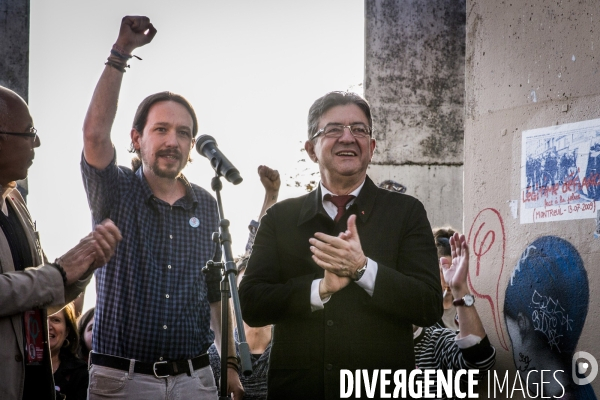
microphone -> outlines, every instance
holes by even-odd
[[[198,153],[209,159],[212,167],[220,176],[224,176],[226,180],[236,185],[242,182],[243,178],[240,176],[239,172],[218,148],[218,146],[214,138],[209,135],[202,135],[197,138],[195,147]]]

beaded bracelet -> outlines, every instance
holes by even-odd
[[[132,58],[132,55],[126,55],[121,53],[113,48],[112,50],[111,48],[111,54],[124,60],[128,60]]]
[[[63,282],[66,286],[67,280],[67,276],[66,272],[59,263],[59,259],[58,259],[53,263],[49,265],[51,265],[55,267],[60,273],[62,277],[63,281]]]
[[[134,57],[138,59],[138,60],[142,60],[142,58],[132,54],[128,54],[122,49],[115,44],[114,44],[111,50],[111,54],[120,58],[124,60],[128,60]]]
[[[125,68],[127,67],[128,69],[129,65],[125,64],[125,65],[120,64],[109,59],[105,64],[114,68],[121,72],[125,73],[126,72]]]
[[[128,59],[132,58],[132,56],[131,54],[127,54],[124,49],[120,47],[115,43],[112,47],[111,49],[111,53],[121,58]]]

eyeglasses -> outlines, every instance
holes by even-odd
[[[340,138],[344,133],[345,128],[348,128],[353,136],[358,139],[369,137],[371,133],[371,129],[362,123],[359,123],[346,126],[341,124],[329,124],[315,133],[312,138],[313,139],[317,137],[322,134],[324,137],[331,138]]]
[[[29,132],[20,132],[22,133],[10,132],[0,131],[0,134],[12,135],[17,136],[33,138],[34,142],[37,138],[37,129],[33,127],[32,127],[27,131]]]

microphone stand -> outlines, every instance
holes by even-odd
[[[224,216],[220,192],[222,188],[221,175],[217,172],[211,181],[211,188],[216,194],[217,203],[219,215],[219,232],[214,232],[212,238],[215,242],[220,244],[225,262],[216,262],[209,260],[203,270],[206,274],[209,270],[216,268],[220,269],[222,274],[222,278],[220,286],[221,296],[221,354],[221,376],[219,400],[231,400],[227,391],[227,371],[229,310],[229,294],[231,293],[236,322],[239,341],[239,350],[241,361],[241,370],[245,377],[252,374],[252,367],[249,346],[246,340],[239,300],[238,292],[236,282],[237,268],[233,260],[233,255],[231,247],[231,236],[229,232],[229,227],[230,223]]]

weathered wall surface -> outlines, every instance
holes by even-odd
[[[0,3],[0,85],[9,88],[17,93],[28,102],[29,74],[29,25],[30,5],[29,0],[2,0]],[[26,198],[28,191],[28,182],[26,179],[18,182],[21,193]]]
[[[366,0],[366,44],[365,95],[373,109],[375,134],[377,146],[369,174],[376,183],[392,178],[408,187],[407,193],[416,196],[425,204],[432,225],[437,226],[450,224],[460,230],[462,226],[462,179],[463,145],[465,24],[465,2],[444,0]]]
[[[27,101],[28,97],[29,63],[29,0],[2,0],[0,3],[0,85],[10,88],[19,94]]]
[[[523,131],[600,118],[600,94],[598,2],[594,0],[534,0],[467,0],[466,92],[464,191],[464,224],[476,267],[470,270],[471,290],[478,295],[477,307],[483,317],[489,337],[498,350],[496,370],[537,369],[566,370],[560,378],[571,398],[595,398],[591,387],[574,385],[571,376],[571,354],[581,350],[600,356],[600,345],[594,333],[600,328],[598,285],[600,281],[600,239],[593,238],[597,222],[592,218],[520,224],[519,200],[530,194],[545,195],[552,187],[560,193],[568,193],[580,198],[575,204],[595,204],[588,189],[569,189],[564,185],[570,180],[580,183],[587,172],[576,168],[569,177],[554,170],[555,186],[547,183],[526,188],[522,145]],[[588,163],[588,154],[583,155],[572,148],[549,145],[542,157],[572,154]],[[587,147],[590,163],[596,156],[592,148],[599,133],[591,132]],[[557,388],[547,383],[545,395]],[[598,378],[592,386],[598,392],[600,387]]]

